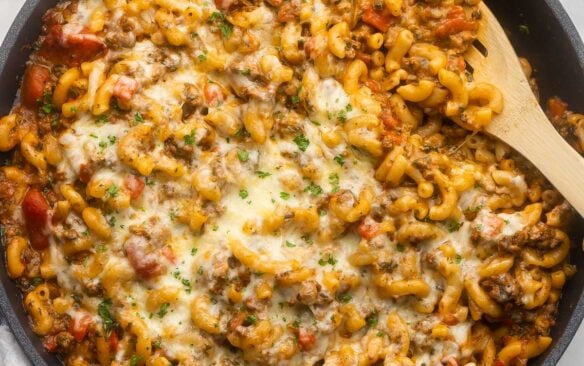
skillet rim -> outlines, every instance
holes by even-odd
[[[10,65],[9,60],[18,57],[17,50],[24,51],[28,57],[29,52],[22,48],[37,38],[40,33],[40,22],[31,25],[26,29],[27,24],[32,22],[34,16],[41,16],[48,9],[54,6],[60,0],[26,0],[9,29],[7,34],[0,47],[0,75],[10,71],[14,79],[14,87],[0,88],[0,100],[13,100],[15,91],[18,87],[18,77],[24,72],[24,65]],[[26,313],[23,306],[20,291],[16,292],[18,299],[9,296],[9,291],[16,290],[16,286],[8,276],[2,259],[2,269],[0,273],[0,310],[19,345],[34,366],[57,366],[61,365],[59,358],[44,351],[38,352],[43,349],[41,339],[32,332]],[[544,355],[539,357],[536,363],[541,365],[552,366],[557,364],[573,339],[584,317],[584,287],[583,287],[569,320],[558,337],[554,337],[554,344]],[[559,24],[562,32],[560,39],[569,40],[569,48],[574,52],[581,71],[584,75],[584,45],[576,28],[565,9],[558,0],[544,0],[551,14]],[[17,301],[21,303],[19,307],[13,307],[12,301]],[[0,165],[3,165],[4,158],[0,158]],[[4,238],[0,233],[0,245]],[[580,224],[583,222],[581,217]]]

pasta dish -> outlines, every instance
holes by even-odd
[[[569,262],[570,241],[566,231],[572,209],[537,170],[505,144],[480,132],[504,108],[504,97],[494,84],[475,81],[463,55],[475,40],[481,16],[477,0],[257,0],[64,0],[44,15],[42,35],[34,45],[13,111],[0,120],[0,152],[12,151],[10,164],[0,168],[0,214],[8,275],[20,285],[32,328],[48,352],[58,353],[66,365],[162,366],[173,365],[381,365],[388,366],[525,365],[548,348],[562,288],[575,269]],[[549,101],[551,119],[579,152],[584,148],[584,116],[570,112],[560,99]],[[531,75],[530,65],[522,59],[526,74]]]

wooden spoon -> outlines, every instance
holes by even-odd
[[[584,160],[556,131],[539,105],[523,72],[517,56],[501,25],[487,6],[483,2],[479,6],[482,13],[481,26],[477,38],[487,50],[483,53],[474,46],[470,48],[465,57],[469,65],[473,67],[475,80],[489,82],[497,86],[505,97],[505,108],[501,114],[494,116],[493,121],[485,128],[486,132],[505,142],[534,164],[576,210],[584,218]]]

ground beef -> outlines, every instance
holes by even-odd
[[[489,296],[499,303],[504,303],[509,302],[521,296],[521,292],[514,277],[510,273],[505,273],[500,275],[494,276],[485,279],[480,283]]]

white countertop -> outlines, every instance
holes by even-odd
[[[584,344],[584,325],[582,325],[566,352],[557,366],[570,366],[581,365],[584,358],[584,347],[580,346]],[[3,39],[18,11],[26,0],[0,0],[0,13],[5,21],[0,22],[0,39]],[[584,38],[584,0],[560,0],[570,15],[579,31],[580,35]]]

